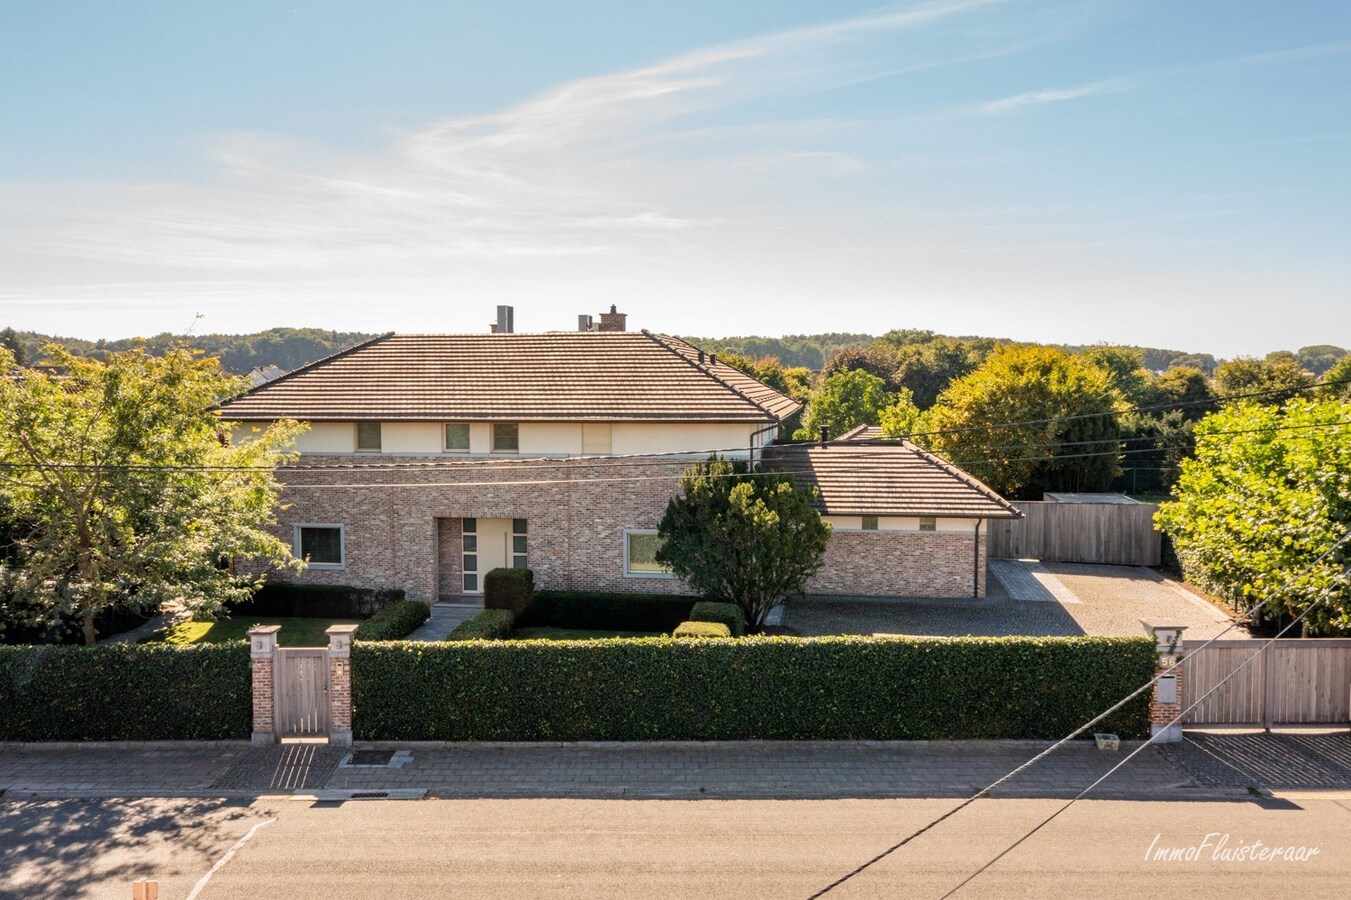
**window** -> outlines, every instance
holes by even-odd
[[[661,544],[661,540],[656,530],[625,530],[624,570],[626,577],[671,578],[675,577],[669,568],[656,561],[656,553]]]
[[[463,518],[462,523],[462,590],[466,593],[476,593],[478,589],[477,522],[476,518]]]
[[[519,424],[497,423],[492,425],[492,452],[519,452]]]
[[[919,517],[919,531],[925,531],[932,532],[936,531],[936,518],[932,517]]]
[[[294,554],[299,558],[306,560],[311,568],[320,569],[341,569],[344,565],[344,530],[342,525],[314,524],[301,524],[295,526],[294,539]]]
[[[878,530],[879,526],[879,520],[878,516],[861,516],[861,528],[864,530]]]
[[[356,428],[356,450],[361,451],[381,451],[381,422],[358,422]]]
[[[527,568],[527,519],[513,519],[511,542],[511,568]]]
[[[612,427],[610,423],[583,423],[582,428],[582,454],[610,454],[612,450]]]
[[[468,452],[470,448],[470,426],[466,423],[449,423],[444,426],[444,450],[448,452]]]

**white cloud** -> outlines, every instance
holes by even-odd
[[[1118,93],[1129,90],[1130,86],[1122,80],[1114,79],[1094,82],[1070,88],[1033,90],[981,104],[978,111],[986,115],[1006,115],[1022,111],[1031,107],[1081,99],[1109,93]]]

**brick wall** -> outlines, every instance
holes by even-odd
[[[437,457],[402,457],[363,461],[347,457],[306,456],[303,463],[333,465],[327,470],[283,469],[281,476],[285,485],[276,533],[289,543],[296,522],[338,523],[345,526],[346,566],[341,570],[310,570],[297,577],[304,582],[404,589],[410,599],[430,599],[459,592],[460,518],[523,518],[529,521],[528,557],[540,588],[667,593],[689,591],[676,580],[626,577],[623,571],[624,529],[655,529],[688,461],[650,462],[622,467],[583,460],[554,460],[544,469],[530,463],[487,469]],[[973,547],[971,534],[888,532],[836,532],[823,569],[808,586],[811,593],[942,597],[971,597]],[[528,483],[557,478],[571,478],[571,484]],[[982,534],[980,576],[984,594],[984,538]],[[616,475],[638,475],[644,480],[612,481]]]

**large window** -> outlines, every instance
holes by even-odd
[[[655,530],[634,530],[625,530],[624,572],[626,576],[633,577],[660,578],[674,578],[675,576],[669,568],[657,562],[656,553],[661,544],[661,539]]]
[[[519,452],[519,424],[495,423],[492,427],[492,452]]]
[[[470,448],[470,425],[466,423],[447,423],[444,427],[444,450],[448,452],[468,452]]]
[[[358,422],[356,428],[356,450],[361,451],[380,451],[382,446],[381,423],[377,422]]]
[[[339,569],[344,567],[344,526],[331,524],[300,524],[295,526],[294,539],[294,554],[299,558],[306,560],[311,568],[320,569]]]

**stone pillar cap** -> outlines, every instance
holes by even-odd
[[[1146,630],[1151,633],[1161,630],[1174,630],[1180,632],[1185,631],[1189,626],[1185,624],[1171,620],[1151,620],[1141,619],[1140,621]]]
[[[326,634],[331,635],[349,635],[353,633],[358,629],[359,625],[351,624],[335,624],[326,629]]]
[[[249,629],[248,634],[252,635],[259,634],[274,635],[281,630],[281,625],[259,625]]]

